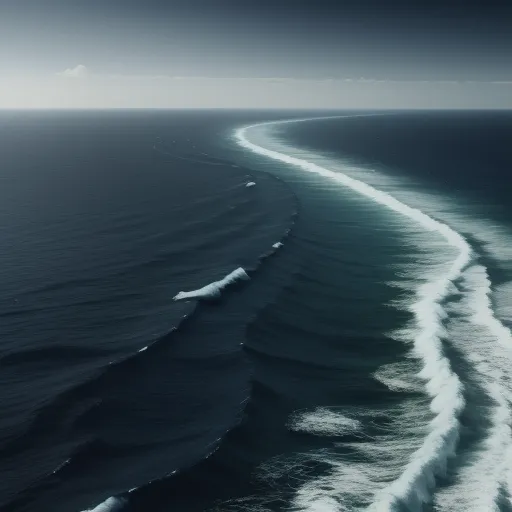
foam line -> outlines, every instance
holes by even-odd
[[[482,365],[477,365],[477,369],[490,377],[487,387],[490,395],[495,402],[494,413],[491,419],[493,426],[491,430],[491,434],[487,440],[488,450],[493,458],[486,476],[492,475],[494,479],[494,493],[488,492],[488,497],[492,497],[495,505],[498,500],[498,489],[503,485],[512,497],[512,412],[511,408],[512,392],[509,376],[512,345],[512,332],[495,315],[492,305],[491,297],[492,293],[491,282],[488,276],[487,269],[482,265],[475,265],[467,275],[465,284],[469,284],[470,321],[477,326],[482,326],[491,336],[491,343]],[[481,343],[479,347],[485,348],[490,343]]]
[[[471,260],[471,248],[464,238],[449,226],[430,217],[420,210],[411,207],[399,201],[389,194],[342,173],[333,171],[307,161],[256,145],[248,140],[247,133],[253,128],[297,121],[295,120],[260,123],[240,128],[235,131],[235,139],[239,145],[257,154],[297,167],[306,172],[313,173],[334,181],[415,222],[427,230],[441,235],[449,245],[457,250],[457,254],[446,273],[422,285],[417,289],[415,301],[412,307],[416,325],[416,334],[414,338],[414,351],[421,359],[423,368],[420,375],[426,382],[426,389],[432,399],[430,407],[435,416],[430,425],[430,430],[419,449],[415,451],[399,477],[384,488],[369,509],[380,512],[395,511],[404,502],[408,507],[419,510],[424,502],[430,501],[436,475],[443,472],[448,458],[453,454],[458,441],[460,425],[458,418],[464,407],[463,387],[458,377],[452,370],[448,359],[444,355],[442,343],[443,328],[442,321],[445,313],[440,303],[448,296],[453,281],[458,278]],[[314,502],[309,502],[308,510],[316,510]],[[338,118],[355,116],[328,116]]]
[[[239,267],[221,280],[209,284],[199,289],[191,291],[180,291],[174,298],[175,301],[189,299],[212,299],[220,297],[221,293],[228,285],[240,280],[246,280],[250,279],[249,277],[243,268]]]
[[[456,348],[471,362],[475,372],[473,376],[492,400],[490,404],[481,406],[480,413],[485,415],[490,424],[485,438],[477,444],[473,450],[479,455],[471,459],[471,463],[463,465],[456,475],[455,483],[439,492],[436,498],[436,509],[447,511],[459,509],[469,512],[498,512],[502,492],[505,490],[510,496],[512,479],[512,411],[511,407],[512,395],[512,387],[509,380],[512,333],[494,314],[491,300],[492,288],[486,269],[483,265],[477,264],[465,270],[462,282],[462,298],[456,305],[458,317],[458,341]],[[490,412],[483,412],[487,407]]]

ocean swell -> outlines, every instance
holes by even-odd
[[[182,318],[178,325],[171,330],[167,335],[153,341],[148,345],[143,347],[136,352],[123,359],[114,362],[104,370],[110,372],[121,366],[142,358],[158,356],[157,351],[169,344],[172,336],[176,335],[183,323],[191,321],[208,307],[200,302],[222,298],[225,288],[238,282],[248,280],[258,272],[263,261],[274,254],[282,246],[284,242],[275,242],[268,251],[261,254],[253,265],[249,265],[246,269],[239,267],[222,279],[195,290],[179,292],[174,298],[175,302],[190,299],[192,308],[190,312]],[[95,507],[88,509],[82,512],[111,512],[124,510],[141,493],[143,501],[146,493],[152,494],[154,486],[162,483],[171,478],[175,478],[177,474],[190,470],[190,467],[181,467],[158,479],[148,481],[122,494],[110,497]],[[211,443],[209,450],[200,461],[194,462],[192,467],[208,459],[218,448],[223,439],[223,435]],[[289,235],[292,229],[288,228],[283,233],[281,240],[285,240]],[[61,467],[57,468],[55,473],[66,467],[73,461],[73,457]],[[233,354],[221,354],[220,359],[230,358]],[[96,379],[86,385],[97,385],[98,380]]]

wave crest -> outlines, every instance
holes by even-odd
[[[174,298],[175,301],[189,299],[215,299],[220,297],[223,290],[229,285],[241,280],[248,280],[250,279],[248,275],[241,266],[222,279],[209,284],[199,289],[190,291],[180,291]]]
[[[92,509],[87,509],[83,512],[116,512],[122,510],[126,503],[125,499],[113,497],[109,497],[108,499],[103,502]]]

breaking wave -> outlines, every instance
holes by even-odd
[[[436,220],[420,210],[402,203],[389,194],[340,172],[335,172],[308,161],[256,145],[248,140],[247,132],[253,128],[297,121],[282,121],[262,123],[240,128],[234,134],[239,145],[257,154],[295,166],[306,172],[313,173],[334,181],[356,192],[410,220],[436,235],[441,236],[449,247],[456,250],[456,255],[441,275],[427,281],[417,288],[411,310],[414,315],[415,326],[413,335],[414,353],[423,363],[420,375],[431,398],[430,407],[435,416],[431,422],[429,431],[421,445],[410,457],[399,477],[389,483],[377,493],[370,508],[380,512],[396,510],[402,502],[414,509],[419,509],[423,503],[430,501],[436,477],[445,471],[448,458],[454,454],[460,431],[459,417],[465,406],[462,383],[451,367],[449,359],[444,354],[442,339],[445,333],[443,323],[446,313],[442,304],[451,292],[453,281],[459,278],[472,259],[472,250],[464,237],[446,224]],[[328,487],[324,485],[320,488],[306,486],[312,494],[311,499],[300,499],[302,510],[332,509],[345,483],[331,480]],[[303,493],[307,490],[303,488],[299,493]]]
[[[110,497],[102,503],[91,509],[87,509],[83,512],[114,512],[122,510],[126,503],[126,502],[123,498]]]
[[[243,268],[239,267],[222,279],[209,284],[199,289],[190,291],[180,291],[174,298],[175,301],[189,299],[215,299],[220,297],[223,290],[229,285],[241,280],[248,280],[250,279],[246,272]]]
[[[474,451],[467,454],[469,463],[462,464],[457,473],[454,484],[442,490],[436,495],[436,505],[444,510],[452,510],[459,508],[473,512],[497,510],[503,494],[510,496],[512,489],[512,411],[510,406],[512,399],[512,388],[509,377],[512,342],[512,334],[494,314],[491,301],[491,282],[483,265],[475,264],[466,270],[458,286],[460,290],[460,299],[453,307],[455,325],[451,330],[455,335],[454,345],[471,364],[473,370],[472,377],[485,392],[490,401],[480,399],[476,405],[480,414],[488,421],[488,427],[483,438],[477,443]],[[472,342],[476,335],[478,343]]]

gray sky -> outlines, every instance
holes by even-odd
[[[0,108],[228,107],[285,108],[512,108],[512,8],[503,2],[440,1],[418,2],[363,0],[273,0],[247,1],[219,0],[0,0]]]

